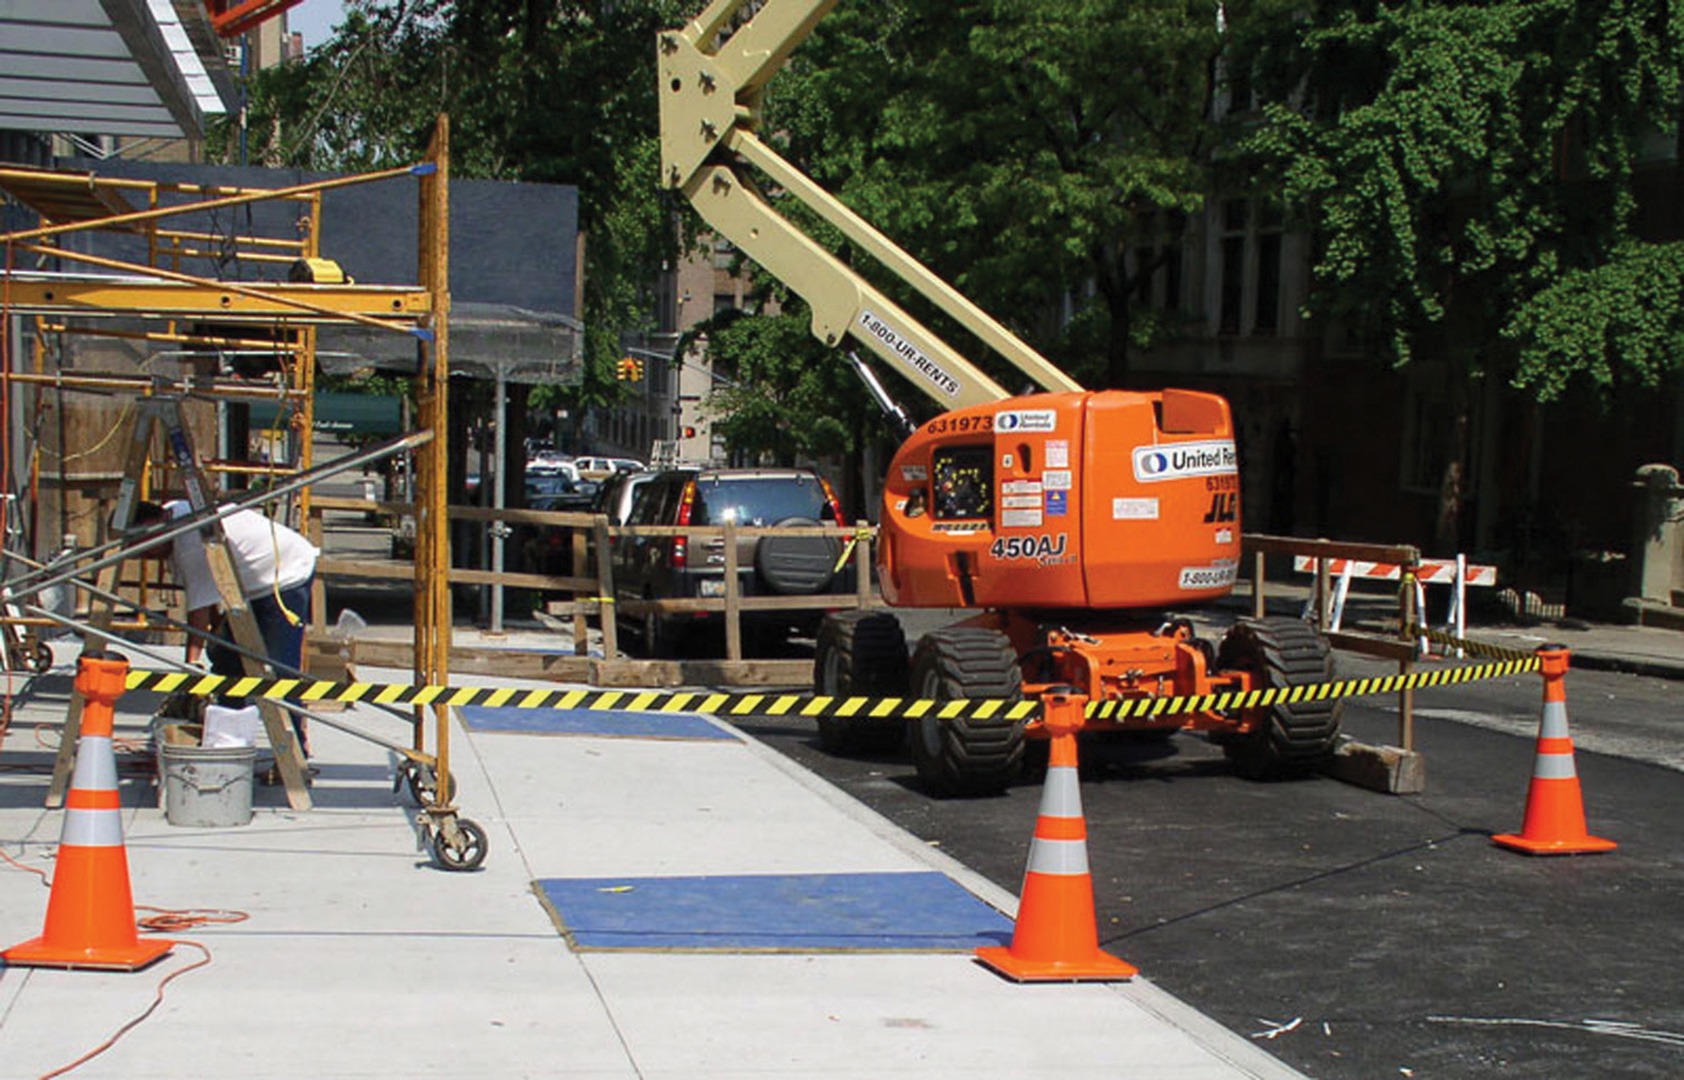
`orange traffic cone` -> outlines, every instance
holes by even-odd
[[[1019,981],[1120,980],[1135,976],[1139,969],[1099,949],[1091,878],[1086,851],[1086,832],[1078,785],[1076,735],[1082,724],[1085,697],[1056,692],[1045,697],[1046,725],[1052,736],[1047,775],[1030,851],[1011,945],[978,948],[976,957],[1002,974]]]
[[[1591,853],[1615,850],[1616,842],[1588,835],[1572,742],[1569,734],[1564,681],[1569,665],[1569,651],[1562,645],[1546,645],[1537,650],[1544,679],[1544,695],[1536,758],[1521,833],[1494,835],[1494,843],[1533,855]]]
[[[115,758],[112,746],[114,704],[125,688],[128,661],[82,657],[75,685],[84,700],[74,774],[67,801],[43,935],[0,953],[8,965],[137,970],[169,953],[175,941],[138,937],[122,830]]]

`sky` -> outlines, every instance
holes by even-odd
[[[286,12],[288,30],[302,33],[305,47],[312,48],[322,44],[330,36],[334,25],[343,19],[342,0],[305,0]]]

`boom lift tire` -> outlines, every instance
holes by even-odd
[[[1343,702],[1322,700],[1275,704],[1267,709],[1267,719],[1250,733],[1214,737],[1241,775],[1257,780],[1283,779],[1309,772],[1330,758],[1339,734]],[[1223,637],[1218,656],[1219,669],[1246,671],[1256,676],[1258,689],[1295,687],[1331,681],[1333,674],[1332,656],[1327,642],[1311,625],[1293,618],[1273,617],[1261,619],[1242,619]]]
[[[909,684],[909,665],[904,631],[892,613],[854,610],[826,615],[815,640],[814,683],[817,694],[836,696],[904,697]],[[905,720],[833,715],[817,718],[820,746],[827,752],[835,755],[886,753],[899,747],[906,739]]]
[[[999,793],[1018,777],[1022,767],[1026,740],[1024,723],[928,716],[917,719],[908,739],[920,779],[930,793],[941,796],[969,796]],[[988,698],[1021,699],[1022,676],[1015,651],[1006,635],[987,628],[958,626],[933,631],[921,639],[912,657],[912,693],[919,698],[939,700]]]

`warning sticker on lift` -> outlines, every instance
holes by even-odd
[[[1114,520],[1157,520],[1160,515],[1159,511],[1160,505],[1158,498],[1112,498],[1112,516]]]
[[[1203,590],[1232,587],[1237,580],[1238,560],[1221,560],[1212,565],[1203,567],[1191,567],[1180,569],[1179,586],[1182,590]]]

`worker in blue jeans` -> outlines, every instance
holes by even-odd
[[[239,510],[220,519],[226,545],[244,597],[264,642],[264,651],[278,674],[288,675],[301,670],[304,629],[311,616],[311,592],[319,550],[299,533],[253,510]],[[195,665],[204,654],[214,674],[237,677],[245,675],[241,655],[225,644],[231,637],[199,531],[193,529],[173,539],[170,555],[177,579],[186,592],[187,622],[194,628],[208,633],[214,630],[218,641],[206,649],[202,638],[190,634],[185,649],[185,661]],[[145,525],[188,516],[192,507],[183,499],[161,505],[145,502],[136,507],[135,524]],[[292,715],[301,751],[309,756],[307,732],[302,716]],[[245,705],[245,699],[223,698],[223,704],[236,708]]]

